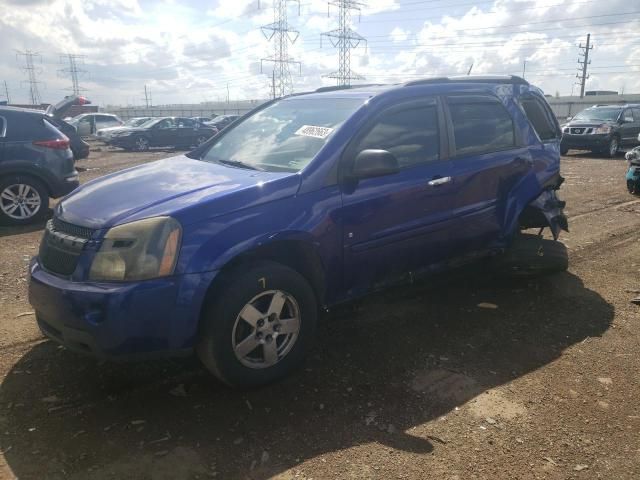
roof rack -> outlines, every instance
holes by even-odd
[[[497,76],[473,76],[470,75],[466,76],[438,77],[416,80],[405,83],[404,86],[411,86],[435,84],[446,83],[483,83],[508,84],[531,85],[526,80],[518,76],[513,75]]]
[[[368,87],[381,86],[385,84],[375,84],[367,84],[345,85],[341,85],[321,87],[315,90],[314,92],[317,93],[327,92],[348,89]]]

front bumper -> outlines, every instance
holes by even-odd
[[[583,149],[588,150],[606,148],[611,140],[611,134],[593,134],[575,135],[564,133],[561,140],[562,147],[577,149]]]
[[[46,272],[35,257],[30,264],[29,300],[35,311],[38,325],[44,335],[74,351],[105,359],[129,359],[186,354],[191,351],[195,343],[201,307],[209,285],[217,272],[180,275],[159,279],[138,282],[116,283],[104,283],[74,282]]]

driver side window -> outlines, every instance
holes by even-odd
[[[165,119],[159,123],[158,126],[159,129],[168,129],[173,127],[173,120],[171,119]]]
[[[423,106],[411,107],[382,114],[358,145],[357,152],[368,149],[378,149],[387,150],[395,156],[401,169],[416,166],[421,164],[439,160],[439,134],[437,110],[435,105]]]

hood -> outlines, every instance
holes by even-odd
[[[573,119],[562,126],[564,127],[596,127],[601,125],[605,125],[612,126],[617,125],[617,122],[609,120],[589,120]]]
[[[78,105],[82,105],[91,104],[91,101],[82,96],[74,95],[76,96],[67,96],[61,101],[54,105],[51,105],[47,108],[45,113],[50,116],[60,119],[62,119],[66,113],[70,111],[71,107]]]
[[[103,228],[144,218],[163,215],[172,215],[185,225],[206,218],[210,218],[237,210],[295,195],[300,183],[300,176],[294,173],[264,172],[226,166],[192,159],[182,155],[132,168],[99,178],[80,187],[62,201],[56,209],[56,215],[66,222],[95,229]]]

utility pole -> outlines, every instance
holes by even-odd
[[[338,48],[339,56],[339,64],[338,71],[327,75],[328,78],[336,78],[338,86],[346,86],[351,85],[351,80],[365,79],[351,70],[351,50],[356,48],[363,42],[366,47],[367,40],[351,28],[351,11],[354,10],[359,13],[361,9],[365,4],[356,0],[335,0],[328,2],[328,16],[331,5],[337,6],[339,10],[339,25],[337,29],[327,32],[321,34],[321,42],[323,36],[328,37],[333,47]]]
[[[28,50],[23,52],[18,50],[17,57],[25,56],[25,65],[22,69],[27,73],[29,88],[29,94],[31,105],[41,105],[41,99],[38,87],[39,81],[37,80],[36,71],[34,64],[34,58],[39,58],[41,63],[41,57],[39,53]]]
[[[590,33],[588,33],[586,41],[586,46],[579,45],[579,49],[583,51],[579,55],[585,59],[583,60],[577,59],[580,66],[581,72],[575,75],[578,79],[581,87],[580,92],[580,98],[583,98],[585,89],[586,81],[589,77],[587,74],[587,69],[589,64],[591,63],[589,59],[589,52],[594,48],[590,43]]]
[[[78,63],[82,62],[83,64],[85,56],[75,54],[67,53],[60,56],[61,63],[68,62],[68,67],[60,70],[61,73],[67,74],[70,78],[72,82],[71,89],[74,95],[80,95],[82,89],[79,84],[79,78],[80,74],[86,73],[86,71],[78,68]]]
[[[8,86],[6,80],[4,82],[5,97],[6,97],[7,104],[10,104],[11,102],[9,94]]]
[[[275,68],[272,72],[272,98],[274,99],[278,98],[276,96],[275,75]]]
[[[522,78],[525,79],[526,65],[526,60],[524,60],[523,63],[523,65]]]
[[[145,104],[146,108],[150,108],[151,104],[151,96],[146,84],[144,86],[145,100]]]
[[[291,28],[287,19],[287,4],[292,1],[298,3],[298,15],[300,12],[300,5],[299,0],[274,0],[273,4],[274,18],[274,22],[261,28],[262,33],[269,41],[273,40],[274,54],[267,58],[261,59],[261,73],[262,71],[262,62],[268,62],[273,63],[274,74],[273,74],[276,96],[285,96],[293,91],[293,84],[290,71],[289,66],[293,64],[298,65],[301,74],[301,63],[296,61],[288,55],[288,47],[289,43],[294,44],[299,36],[299,32]]]
[[[229,84],[227,81],[227,92],[226,103],[229,104],[230,100],[229,88]]]

